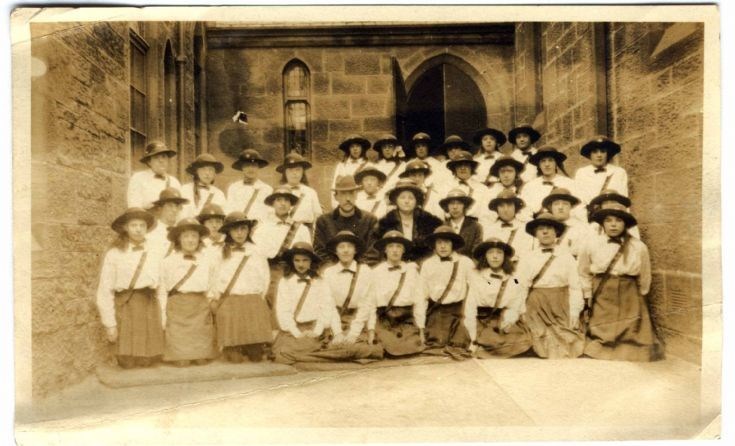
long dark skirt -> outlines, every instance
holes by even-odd
[[[589,324],[588,340],[584,352],[588,356],[599,359],[634,361],[651,361],[663,358],[663,350],[654,330],[645,298],[639,294],[636,279],[632,277],[610,277],[606,282],[593,303]],[[593,281],[593,290],[598,286],[600,279],[596,277]]]
[[[476,341],[479,346],[477,356],[483,358],[495,357],[506,358],[515,356],[528,351],[532,345],[531,336],[520,321],[512,325],[506,333],[500,329],[503,308],[481,307],[477,307],[477,334]]]
[[[552,359],[565,358],[574,358],[579,356],[583,353],[585,340],[584,334],[580,331],[570,327],[569,293],[567,287],[560,287],[556,288],[533,288],[529,293],[526,303],[527,308],[523,320],[531,335],[534,351],[539,357]]]
[[[464,300],[446,305],[434,304],[434,307],[427,310],[426,335],[427,353],[436,354],[446,354],[456,358],[464,356],[469,357],[466,350],[470,343],[469,335],[463,321],[464,318],[463,314]]]
[[[245,295],[232,295],[221,296],[219,306],[216,312],[216,322],[217,342],[219,348],[253,344],[271,343],[273,339],[271,320],[271,314],[266,303],[260,296],[255,294]]]
[[[115,307],[115,314],[118,330],[118,338],[116,346],[116,355],[125,356],[145,358],[150,358],[162,355],[164,348],[164,335],[161,316],[160,306],[154,290],[149,288],[135,290],[116,293],[114,301]]]
[[[164,360],[171,361],[205,359],[210,359],[216,357],[215,341],[216,337],[213,317],[205,293],[181,293],[170,296],[167,302],[167,320],[166,324]]]
[[[383,351],[382,346],[368,344],[365,337],[362,337],[352,344],[345,343],[336,345],[329,345],[332,338],[331,333],[327,332],[317,338],[304,337],[296,338],[288,332],[280,331],[273,346],[273,351],[275,358],[275,362],[290,364],[297,362],[327,362],[342,361],[369,362],[383,358]],[[298,324],[301,331],[312,329],[314,324]]]
[[[421,353],[425,347],[422,342],[419,329],[415,324],[413,316],[413,306],[407,306],[397,307],[393,306],[389,311],[385,311],[385,307],[379,307],[377,310],[377,319],[375,329],[376,338],[382,345],[387,355],[395,357],[406,356]]]

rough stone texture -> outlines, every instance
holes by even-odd
[[[108,225],[125,207],[127,177],[137,166],[130,156],[129,127],[129,26],[136,26],[123,22],[32,24],[32,55],[46,66],[46,74],[32,79],[32,233],[38,244],[31,254],[32,364],[33,397],[41,397],[80,381],[100,363],[110,358],[110,349],[105,339],[94,302],[101,259],[114,235]],[[178,23],[146,24],[145,39],[150,45],[148,52],[149,68],[149,138],[161,137],[163,126],[162,60],[166,39],[170,39],[174,52],[178,55]],[[182,168],[194,157],[192,43],[193,24],[185,24],[185,64],[181,81],[184,91],[184,135],[179,160],[172,166],[181,178]]]

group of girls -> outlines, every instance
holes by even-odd
[[[621,147],[607,137],[596,137],[582,147],[581,154],[591,161],[570,179],[562,165],[567,156],[552,147],[534,148],[540,132],[524,124],[505,134],[491,127],[477,132],[474,146],[453,135],[436,149],[427,133],[417,133],[405,147],[389,134],[372,144],[356,134],[339,145],[346,157],[337,165],[333,183],[335,216],[343,210],[345,189],[364,213],[378,218],[369,236],[345,229],[315,241],[314,224],[325,218],[315,190],[308,186],[305,171],[312,165],[298,153],[289,153],[277,168],[283,179],[275,189],[258,178],[267,163],[255,149],[245,149],[231,167],[243,171],[243,179],[230,184],[226,195],[213,183],[225,166],[209,154],[202,154],[186,168],[194,180],[182,186],[166,171],[174,151],[159,142],[149,144],[142,160],[149,168],[131,176],[127,210],[111,224],[119,237],[104,257],[97,299],[101,319],[121,367],[147,366],[162,358],[177,365],[204,364],[221,355],[230,362],[273,360],[286,363],[310,361],[369,361],[423,353],[455,357],[536,355],[546,358],[592,357],[606,359],[645,361],[662,358],[662,347],[653,327],[646,299],[651,283],[650,260],[630,210],[625,169],[610,163]],[[326,246],[329,255],[317,255],[312,244]]]

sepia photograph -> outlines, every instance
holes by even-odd
[[[662,6],[478,6],[22,7],[12,12],[15,383],[15,437],[18,444],[161,444],[358,443],[716,439],[720,436],[722,317],[720,222],[720,14],[717,5]]]

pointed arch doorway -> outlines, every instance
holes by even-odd
[[[487,114],[484,97],[480,89],[471,77],[461,69],[453,64],[444,62],[435,65],[423,72],[412,83],[406,97],[405,120],[405,137],[409,138],[417,132],[425,132],[431,135],[432,139],[440,144],[447,135],[456,134],[470,142],[475,131],[486,126]]]

